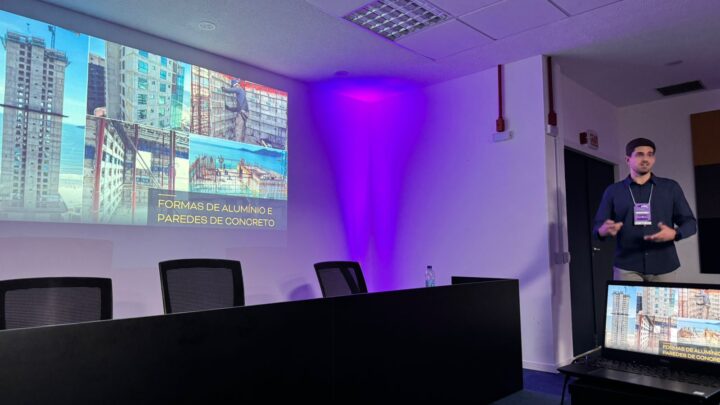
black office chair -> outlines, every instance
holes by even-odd
[[[11,329],[72,323],[108,319],[112,319],[112,284],[110,279],[106,278],[78,277],[49,277],[45,278],[31,278],[0,281],[0,329]]]
[[[244,291],[241,265],[239,261],[218,259],[182,259],[159,262],[164,309],[166,314],[172,313],[194,311],[240,306],[244,306]]]
[[[314,264],[314,266],[320,285],[323,297],[331,297],[363,293],[367,293],[367,289],[360,265],[359,263],[348,261],[333,261],[331,262],[322,262]]]

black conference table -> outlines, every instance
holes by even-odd
[[[0,403],[134,403],[266,401],[280,400],[361,401],[396,400],[491,402],[522,389],[522,372],[518,280],[480,279],[464,284],[288,302],[165,315],[0,331]]]

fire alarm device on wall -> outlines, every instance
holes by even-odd
[[[599,147],[599,139],[597,134],[593,132],[588,131],[589,137],[589,147],[592,149],[598,149]]]
[[[580,145],[588,145],[589,148],[594,149],[599,149],[599,138],[597,134],[591,130],[579,133],[579,141]]]

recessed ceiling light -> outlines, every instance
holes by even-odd
[[[434,5],[424,0],[377,0],[345,16],[345,19],[394,41],[406,35],[448,19],[448,14]]]
[[[208,21],[201,21],[198,25],[199,30],[204,31],[212,31],[216,29],[216,25],[212,22]]]

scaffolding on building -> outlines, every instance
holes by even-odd
[[[91,172],[86,173],[86,182],[92,184],[90,217],[93,222],[109,222],[108,217],[128,217],[130,223],[136,223],[139,207],[147,209],[149,189],[160,189],[172,192],[176,190],[177,168],[176,158],[179,154],[181,158],[188,159],[189,134],[173,130],[166,130],[99,117],[89,117],[89,122],[95,121],[94,125],[88,125],[86,144],[95,151],[91,155],[86,154],[86,160],[92,158],[92,165],[86,165],[86,169],[92,168]],[[110,168],[113,163],[121,169],[122,181],[113,184],[113,190],[103,186],[103,181],[110,181],[110,174],[103,171],[103,164]],[[117,194],[122,196],[122,202],[110,207],[108,212],[103,215],[103,192],[108,195]],[[121,153],[113,152],[108,149],[113,142],[107,141],[107,134],[111,134],[116,138],[113,143],[120,145]]]
[[[244,141],[266,147],[283,150],[287,150],[287,93],[280,90],[243,80],[240,85],[245,89],[250,111],[247,123],[247,128]]]
[[[209,107],[209,86],[205,83],[209,83],[209,77],[210,71],[207,69],[192,65],[191,92],[191,115],[190,132],[201,134],[209,134],[210,130],[209,116],[210,112]]]

